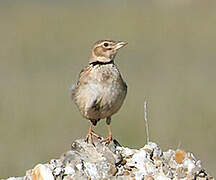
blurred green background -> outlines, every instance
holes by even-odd
[[[84,137],[87,132],[89,124],[87,120],[83,119],[69,97],[69,89],[76,80],[80,71],[87,63],[90,53],[90,48],[95,41],[102,39],[124,40],[130,43],[119,52],[115,60],[128,86],[128,94],[125,102],[121,109],[112,119],[112,129],[114,137],[123,145],[139,149],[146,143],[145,126],[143,115],[143,102],[147,98],[149,105],[150,140],[159,143],[163,150],[180,148],[194,152],[198,159],[202,160],[204,166],[211,174],[215,176],[216,148],[215,138],[216,134],[216,29],[216,1],[210,0],[147,0],[143,1],[115,0],[106,1],[100,0],[70,0],[9,0],[0,2],[0,123],[0,177],[5,178],[11,176],[23,176],[26,170],[32,168],[38,163],[42,163],[54,158],[58,158],[64,151],[69,150],[73,140]],[[108,135],[104,120],[97,125],[96,132],[104,136]]]

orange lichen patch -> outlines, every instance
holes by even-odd
[[[128,162],[126,160],[122,160],[121,163],[121,165],[124,165]]]
[[[127,176],[131,174],[127,171],[124,171],[124,175],[128,175]]]
[[[54,178],[50,170],[45,166],[41,164],[39,164],[35,166],[33,170],[32,168],[32,180],[54,180]]]
[[[175,157],[174,157],[176,162],[179,164],[182,164],[185,158],[186,154],[184,150],[177,150],[175,153]]]
[[[153,159],[157,161],[159,159],[158,156],[154,156]]]
[[[32,178],[33,180],[37,180],[42,179],[41,176],[40,168],[41,164],[37,164],[39,165],[36,165],[32,171]]]
[[[155,162],[156,167],[160,167],[162,164],[162,162],[158,160],[158,161]]]

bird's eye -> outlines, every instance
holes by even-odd
[[[110,44],[107,43],[102,44],[106,47]]]

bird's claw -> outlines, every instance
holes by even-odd
[[[112,140],[112,135],[109,135],[109,136],[101,141],[102,144],[104,141],[107,146]]]
[[[85,141],[86,143],[89,143],[89,139],[91,143],[94,147],[95,145],[93,141],[92,134],[90,133],[89,132],[86,136]]]

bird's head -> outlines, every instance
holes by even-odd
[[[90,57],[89,63],[98,62],[104,63],[108,63],[114,60],[114,58],[119,49],[127,45],[127,42],[120,41],[106,40],[99,40],[101,41],[97,41],[93,46],[91,54],[91,59]]]

